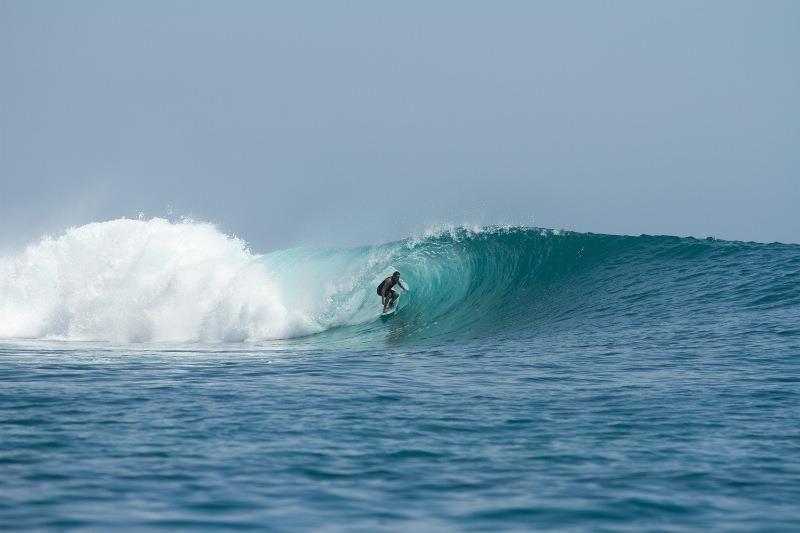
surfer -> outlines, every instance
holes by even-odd
[[[396,284],[405,291],[408,291],[400,282],[400,273],[396,270],[392,276],[386,278],[377,288],[377,294],[381,296],[381,302],[383,306],[383,312],[386,312],[389,308],[393,307],[399,295],[396,291],[392,290],[392,287]]]

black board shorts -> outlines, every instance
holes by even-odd
[[[382,291],[383,287],[383,283],[381,283],[377,288],[377,293],[379,296],[383,296]],[[387,297],[388,296],[392,296],[396,294],[397,294],[394,290],[390,289],[389,288],[386,292]]]

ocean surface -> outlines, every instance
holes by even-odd
[[[300,531],[686,530],[797,531],[800,522],[800,246],[657,236],[615,236],[520,228],[441,228],[397,242],[352,248],[296,248],[259,255],[205,222],[121,219],[78,227],[0,256],[0,528],[10,530],[202,529]],[[393,317],[381,318],[376,285],[395,269],[409,288]]]

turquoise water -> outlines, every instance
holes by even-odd
[[[178,320],[169,331],[192,332],[182,341],[164,340],[165,330],[146,318],[169,319],[162,303],[182,294],[176,280],[147,285],[127,267],[117,280],[83,283],[82,300],[66,296],[70,283],[59,280],[52,305],[26,291],[26,262],[15,258],[14,281],[1,285],[4,308],[46,309],[0,339],[0,527],[9,529],[204,528],[298,530],[686,529],[794,530],[800,523],[800,246],[661,237],[622,237],[516,228],[457,229],[390,244],[350,249],[301,248],[245,258],[265,271],[276,303],[266,311],[242,300],[241,294],[260,294],[261,279],[237,269],[193,328]],[[375,286],[386,270],[399,269],[410,288],[393,318],[380,320]],[[108,303],[132,297],[125,313]],[[53,270],[61,280],[77,276],[65,267]],[[318,280],[319,291],[303,292],[307,279]],[[342,274],[331,286],[324,285],[331,270]]]

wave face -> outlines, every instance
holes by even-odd
[[[138,342],[230,342],[271,340],[308,336],[304,342],[323,343],[346,341],[369,345],[387,341],[485,338],[495,336],[524,339],[578,331],[585,335],[610,328],[647,337],[677,331],[709,336],[738,333],[744,324],[769,334],[797,336],[796,316],[800,302],[800,246],[733,242],[671,237],[597,235],[523,228],[451,228],[388,244],[350,248],[299,247],[256,256],[242,242],[205,223],[121,219],[73,228],[58,238],[47,237],[18,254],[0,258],[0,338],[40,338],[89,341]],[[395,270],[400,270],[411,291],[400,299],[398,313],[386,321],[379,318],[378,282]]]

